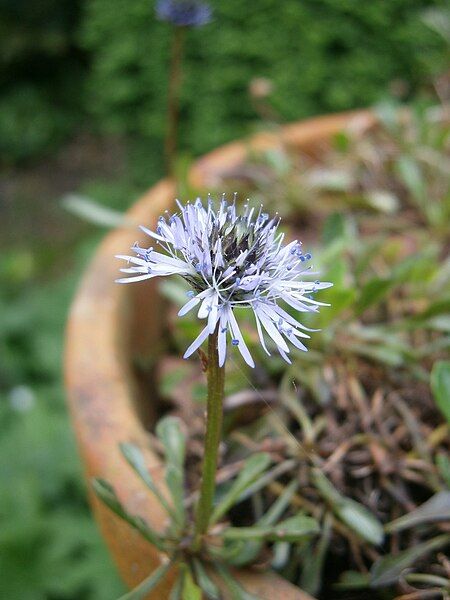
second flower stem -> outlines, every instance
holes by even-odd
[[[185,27],[173,26],[171,57],[169,76],[166,135],[164,145],[164,150],[167,175],[172,176],[175,174],[175,166],[178,140],[179,106],[181,85],[182,79],[182,64],[185,29]]]
[[[202,477],[199,500],[196,508],[195,523],[195,548],[199,549],[201,542],[201,536],[207,532],[213,506],[219,446],[221,439],[223,412],[224,380],[225,367],[219,367],[219,361],[217,344],[218,338],[218,327],[214,333],[209,336],[208,345],[207,392],[207,403],[206,430],[202,471]]]

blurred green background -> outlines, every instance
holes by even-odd
[[[163,174],[161,150],[164,133],[170,26],[155,19],[153,3],[143,0],[2,0],[0,7],[0,203],[0,489],[0,597],[15,600],[112,599],[123,590],[88,511],[81,471],[64,403],[61,369],[64,327],[68,306],[83,268],[103,233],[65,212],[60,201],[66,194],[76,193],[112,208],[126,209],[137,196]],[[188,31],[182,102],[181,150],[192,157],[265,125],[249,90],[256,77],[268,79],[270,111],[280,122],[370,105],[392,95],[401,100],[411,100],[427,92],[435,75],[444,71],[448,55],[442,37],[433,28],[433,10],[445,6],[444,0],[374,0],[369,3],[356,0],[259,0],[253,3],[230,0],[214,3],[215,19],[210,25]]]

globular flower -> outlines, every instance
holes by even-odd
[[[316,312],[324,304],[312,298],[315,292],[333,285],[325,282],[306,280],[314,275],[309,264],[311,254],[302,252],[301,243],[296,240],[283,245],[284,234],[278,231],[279,217],[270,218],[268,214],[246,205],[242,214],[238,214],[235,200],[230,204],[223,196],[217,211],[210,197],[205,206],[200,199],[184,205],[177,201],[180,212],[160,218],[155,232],[143,227],[143,231],[154,239],[159,248],[142,248],[136,243],[132,248],[136,256],[119,255],[118,258],[126,260],[129,264],[120,270],[130,276],[116,280],[123,283],[140,281],[160,276],[179,275],[189,283],[191,289],[187,294],[189,299],[179,312],[180,317],[198,306],[198,318],[206,320],[206,325],[184,354],[186,359],[217,329],[219,363],[222,367],[226,357],[228,337],[239,350],[247,364],[254,368],[254,363],[241,332],[234,312],[235,308],[246,308],[253,311],[260,343],[269,356],[265,335],[271,338],[283,358],[289,363],[289,343],[303,351],[308,350],[301,340],[308,338],[311,331],[280,306],[281,302],[300,312]]]
[[[210,22],[212,18],[212,9],[206,2],[202,2],[198,0],[158,0],[155,8],[158,19],[170,22],[176,26],[183,27],[198,27],[206,24]]]

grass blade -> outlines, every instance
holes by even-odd
[[[148,595],[157,585],[162,579],[168,571],[172,564],[173,563],[168,563],[159,567],[147,578],[143,581],[135,588],[126,594],[122,596],[119,600],[144,600]]]
[[[412,547],[397,554],[384,556],[379,559],[372,565],[370,581],[371,587],[384,587],[395,583],[399,578],[404,570],[410,567],[416,561],[432,551],[440,548],[450,543],[450,535],[444,534]]]
[[[168,503],[166,499],[155,484],[153,479],[145,462],[144,456],[138,447],[131,443],[122,443],[120,446],[121,452],[129,464],[146,485],[152,492],[166,511],[171,517],[176,519],[176,516],[172,507]]]
[[[113,487],[107,482],[101,479],[93,479],[92,486],[95,493],[112,511],[140,532],[143,536],[146,539],[160,550],[164,550],[164,543],[162,538],[154,531],[150,527],[142,518],[128,514],[118,498]]]
[[[257,453],[246,460],[241,471],[229,490],[221,501],[216,507],[213,512],[210,523],[212,525],[225,515],[228,510],[234,505],[241,495],[252,482],[262,473],[267,469],[271,461],[270,456],[266,453]]]

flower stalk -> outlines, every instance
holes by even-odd
[[[217,326],[213,334],[209,335],[208,344],[207,395],[206,430],[202,471],[202,478],[198,503],[196,508],[194,549],[199,549],[201,545],[201,538],[207,531],[212,511],[214,497],[219,448],[221,437],[223,414],[224,381],[225,367],[219,367],[218,340],[218,332],[219,326]]]
[[[182,79],[182,64],[184,40],[186,27],[173,27],[172,38],[172,45],[169,78],[167,109],[167,125],[164,148],[164,152],[166,165],[166,171],[169,176],[174,176],[177,146],[179,115],[179,104]]]

